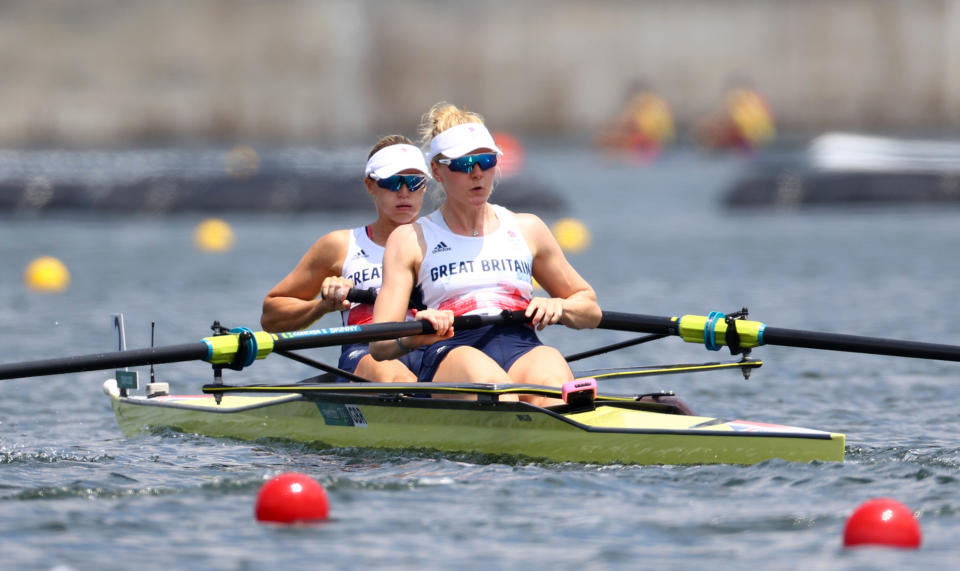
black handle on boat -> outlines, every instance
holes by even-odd
[[[663,317],[616,312],[605,312],[598,327],[606,329],[679,336],[688,342],[703,343],[707,348],[715,350],[723,346],[733,347],[734,352],[763,345],[774,345],[937,360],[960,361],[960,346],[822,332],[770,327],[763,323],[741,319],[730,319],[717,311],[707,316],[686,315],[679,317]]]
[[[368,304],[373,305],[376,300],[378,292],[376,289],[371,287],[366,289],[356,288],[350,288],[346,296],[346,300],[356,303]],[[425,307],[419,303],[419,296],[411,298],[408,304],[408,308],[416,308],[421,309]]]
[[[349,289],[345,299],[354,303],[370,304],[371,305],[375,303],[377,295],[377,290],[374,288],[363,289],[354,287]]]
[[[264,332],[253,332],[244,328],[232,330],[227,334],[208,337],[199,342],[171,346],[98,353],[72,357],[39,360],[19,363],[0,364],[0,380],[158,364],[196,360],[206,361],[218,366],[242,368],[272,352],[279,351],[332,346],[358,342],[366,342],[434,332],[432,326],[423,320],[348,326],[275,334]],[[454,319],[454,329],[473,329],[490,324],[522,323],[528,321],[523,311],[505,311],[500,314],[460,316]]]

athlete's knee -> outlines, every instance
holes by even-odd
[[[368,354],[358,363],[355,374],[361,377],[378,382],[416,382],[417,378],[404,364],[398,361],[375,361]]]
[[[384,376],[389,380],[386,382],[408,383],[417,382],[417,376],[405,366],[398,362],[397,365],[390,368],[390,369]]]
[[[510,377],[516,382],[549,385],[559,385],[573,379],[573,374],[567,362],[557,350],[549,351],[550,347],[542,346],[529,352],[516,361],[509,371]]]

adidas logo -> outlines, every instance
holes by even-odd
[[[354,259],[361,258],[367,258],[368,254],[362,249],[360,249],[353,257]]]
[[[446,245],[442,240],[432,249],[431,253],[434,254],[441,252],[449,251],[452,249]]]
[[[355,349],[350,351],[348,355],[348,359],[357,359],[361,358],[368,353],[368,350],[362,349]]]

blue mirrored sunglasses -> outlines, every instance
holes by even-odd
[[[472,171],[474,165],[478,165],[483,172],[497,165],[498,157],[497,153],[484,153],[480,154],[468,155],[453,159],[444,158],[437,161],[441,164],[447,165],[450,170],[457,172],[468,173]]]
[[[416,192],[426,186],[426,176],[420,175],[404,175],[398,174],[383,178],[378,178],[372,174],[369,176],[376,181],[379,187],[394,192],[398,192],[404,184],[410,192]]]

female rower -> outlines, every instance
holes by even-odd
[[[496,162],[502,153],[479,115],[446,103],[438,103],[424,117],[420,128],[425,143],[429,141],[430,168],[445,193],[445,201],[437,211],[393,232],[387,241],[384,259],[384,281],[374,309],[374,323],[402,320],[412,291],[419,287],[428,310],[419,311],[417,319],[429,321],[437,333],[371,343],[371,355],[377,359],[394,359],[415,348],[425,346],[419,381],[456,382],[532,383],[558,386],[574,377],[559,350],[542,344],[535,332],[558,322],[573,328],[596,328],[602,316],[593,288],[570,265],[548,227],[534,214],[517,214],[488,201],[497,176]],[[530,319],[530,325],[494,325],[453,332],[452,317],[471,314],[497,314],[505,310],[523,310]],[[536,279],[551,297],[533,297],[532,279]],[[545,399],[529,399],[540,404]]]
[[[296,267],[267,294],[263,304],[261,324],[265,331],[276,332],[304,329],[329,311],[340,310],[344,325],[364,324],[372,320],[373,306],[369,304],[354,304],[344,298],[351,287],[380,289],[384,244],[393,229],[415,220],[419,214],[429,173],[422,151],[403,135],[389,135],[377,142],[369,153],[364,182],[377,210],[377,218],[373,223],[355,228],[335,230],[319,238],[304,255]],[[343,345],[339,363],[340,368],[365,378],[381,382],[416,382],[419,368],[420,352],[404,355],[395,360],[377,361],[370,357],[367,343]],[[397,317],[402,320],[406,310]]]

